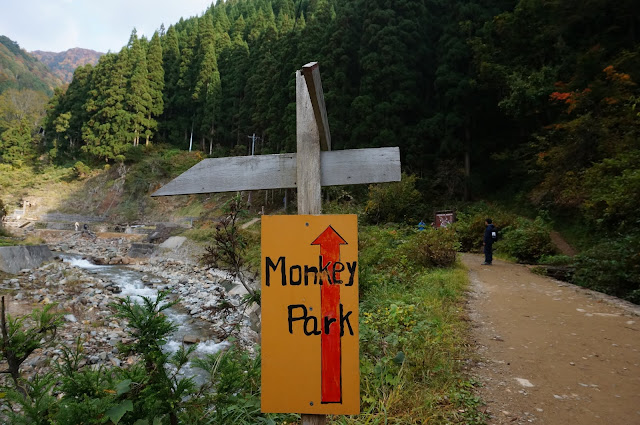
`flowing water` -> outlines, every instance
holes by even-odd
[[[124,266],[106,265],[96,265],[78,255],[72,254],[61,254],[60,256],[63,260],[71,265],[85,270],[106,282],[112,282],[121,289],[121,293],[112,296],[123,298],[129,296],[134,302],[141,302],[143,297],[154,299],[158,296],[158,289],[145,284],[142,279],[146,274]],[[213,354],[230,345],[227,341],[216,342],[208,331],[207,322],[195,320],[188,314],[182,312],[175,306],[164,311],[169,320],[177,326],[177,330],[172,334],[163,348],[167,353],[174,353],[182,346],[182,342],[185,335],[197,336],[200,340],[194,354],[201,357],[207,354]],[[187,368],[185,375],[196,375],[195,371]]]

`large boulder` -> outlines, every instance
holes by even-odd
[[[174,250],[180,248],[187,238],[182,236],[171,236],[158,246],[161,248]]]
[[[24,269],[33,269],[38,267],[44,262],[53,260],[53,255],[47,245],[35,245],[33,246],[14,246],[0,247],[0,270],[7,273],[17,274]]]
[[[157,245],[149,243],[132,243],[129,249],[128,253],[128,257],[133,258],[147,258],[151,256],[154,252],[157,246]]]

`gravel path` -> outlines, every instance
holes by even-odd
[[[481,255],[465,254],[462,261],[469,269],[472,290],[468,307],[473,326],[472,333],[478,356],[474,374],[483,385],[479,394],[487,404],[487,413],[491,414],[490,424],[600,424],[615,425],[640,424],[640,307],[611,297],[531,273],[527,267],[496,260],[493,266],[481,266]]]

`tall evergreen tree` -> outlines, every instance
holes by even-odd
[[[128,81],[128,88],[125,102],[131,118],[131,128],[126,130],[131,131],[133,138],[133,146],[138,146],[141,136],[146,136],[150,126],[150,117],[153,99],[151,93],[150,81],[148,78],[148,72],[145,48],[142,45],[142,40],[138,39],[136,30],[134,29],[131,36],[128,47],[127,57],[131,71],[131,75]]]
[[[246,116],[240,112],[244,101],[246,80],[249,69],[249,47],[239,34],[236,34],[229,48],[223,50],[220,55],[219,64],[221,83],[221,109],[218,130],[222,144],[230,148],[238,144],[248,125]]]
[[[182,134],[182,130],[178,124],[177,120],[177,116],[179,112],[177,99],[178,85],[180,74],[180,63],[181,61],[179,43],[177,33],[174,26],[170,26],[162,42],[163,56],[163,65],[165,86],[163,93],[163,100],[164,108],[159,125],[164,140],[173,144],[177,144]]]
[[[205,14],[200,20],[198,46],[197,56],[200,60],[198,68],[198,73],[193,91],[192,98],[196,106],[197,121],[199,125],[200,136],[202,143],[202,150],[205,151],[205,141],[209,139],[209,153],[212,153],[213,142],[216,132],[216,125],[218,116],[220,112],[221,94],[221,84],[215,47],[215,39],[213,25],[210,16]]]
[[[197,75],[197,70],[195,65],[197,64],[196,52],[199,29],[197,19],[190,22],[182,36],[184,43],[181,47],[180,54],[179,77],[176,89],[175,101],[177,108],[177,124],[184,135],[184,142],[192,140],[195,127],[196,111],[192,99],[193,88]],[[191,142],[189,142],[189,149],[191,149]]]
[[[162,46],[158,32],[155,32],[149,44],[147,55],[147,75],[149,87],[149,92],[151,99],[151,104],[148,112],[146,136],[146,142],[147,146],[158,126],[156,119],[162,115],[164,108],[163,90],[165,85],[163,63],[163,55]]]
[[[423,26],[427,21],[427,12],[423,2],[414,2],[406,0],[374,0],[361,3],[361,8],[364,12],[361,47],[359,52],[361,69],[360,94],[353,100],[352,107],[357,121],[352,132],[352,144],[358,146],[386,146],[414,144],[419,139],[414,129],[423,109],[422,98],[424,98],[426,77],[423,68],[430,62],[425,51],[428,47],[423,41]]]
[[[130,130],[132,119],[131,115],[127,109],[126,103],[130,62],[128,58],[128,50],[125,46],[119,54],[109,53],[101,57],[95,70],[92,82],[92,88],[89,92],[90,97],[86,104],[87,111],[89,116],[82,129],[83,137],[86,144],[81,148],[91,156],[107,161],[114,160],[123,160],[126,152],[131,145],[132,135]]]
[[[56,155],[64,153],[74,155],[82,144],[82,127],[89,117],[86,107],[86,103],[89,98],[89,91],[92,86],[92,77],[94,68],[88,64],[77,68],[74,72],[74,78],[65,91],[61,90],[57,91],[49,104],[49,109],[45,123],[45,131],[49,148],[56,148]]]

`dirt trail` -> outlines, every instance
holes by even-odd
[[[577,251],[570,245],[566,241],[557,231],[551,231],[550,233],[551,241],[562,254],[572,257],[576,255]]]
[[[640,307],[597,293],[531,273],[527,267],[495,260],[493,266],[481,266],[482,255],[465,254],[462,261],[469,269],[472,291],[469,303],[469,312],[473,325],[472,333],[479,357],[474,373],[483,385],[479,394],[487,404],[487,413],[491,414],[490,424],[589,424],[625,425],[640,424]]]

